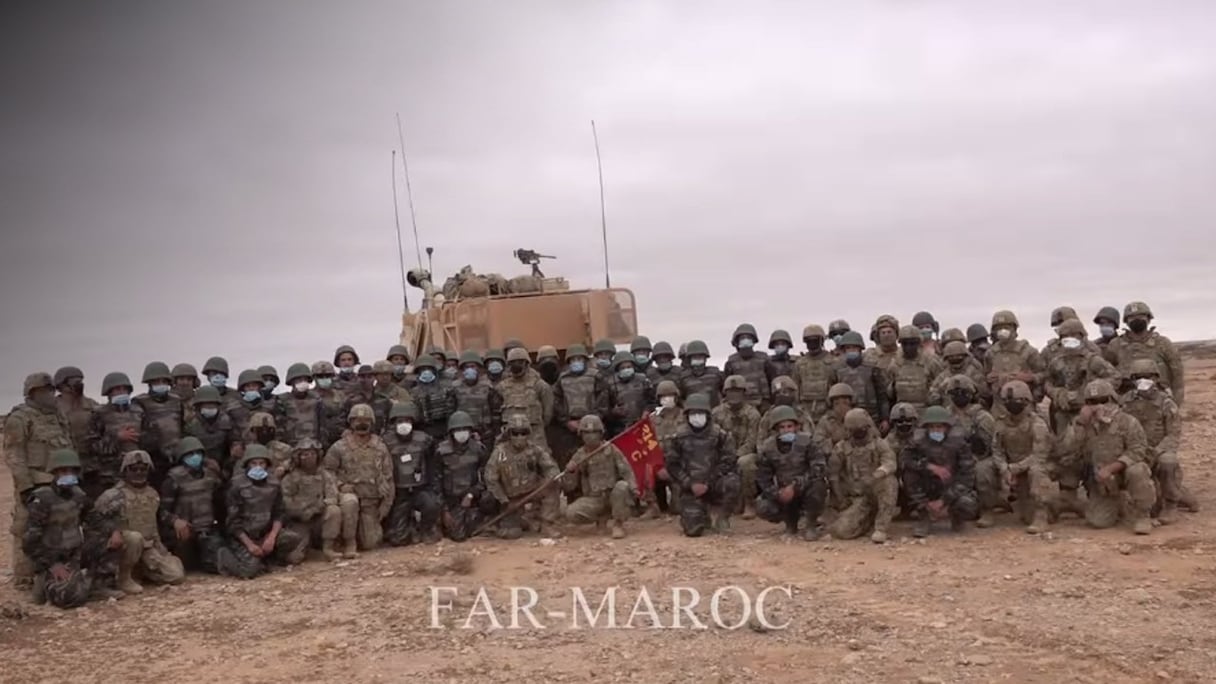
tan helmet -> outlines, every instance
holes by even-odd
[[[913,340],[920,340],[922,339],[920,331],[917,327],[910,325],[900,326],[898,333],[898,338],[900,341]]]
[[[373,374],[380,374],[391,375],[394,371],[393,364],[387,360],[377,360],[372,364]]]
[[[775,378],[772,383],[772,389],[774,393],[777,393],[785,391],[790,392],[796,392],[798,388],[797,384],[791,377],[782,375]]]
[[[940,341],[946,344],[957,341],[965,344],[967,340],[965,335],[961,329],[957,328],[947,328],[941,335]]]
[[[604,426],[602,419],[597,414],[587,414],[580,419],[578,427],[579,432],[604,432]]]
[[[999,326],[1007,326],[1018,327],[1019,323],[1017,317],[1012,311],[1006,310],[1001,310],[994,313],[991,322],[990,328],[995,328]]]
[[[825,338],[826,334],[824,329],[821,325],[815,324],[810,324],[805,326],[802,332],[802,338],[804,341],[814,337]]]
[[[262,411],[258,411],[251,414],[249,422],[250,429],[267,428],[272,428],[276,427],[276,421],[272,414]]]
[[[844,397],[852,399],[856,396],[851,385],[844,383],[836,383],[830,387],[828,394],[829,401]]]
[[[558,359],[558,354],[556,348],[551,345],[541,345],[537,351],[537,360],[548,359]]]
[[[1085,400],[1102,398],[1111,399],[1115,398],[1115,393],[1113,385],[1108,381],[1104,379],[1096,379],[1091,381],[1085,386],[1084,393]]]
[[[660,397],[667,396],[679,396],[680,392],[676,383],[670,380],[663,380],[658,385],[656,389],[656,396]]]
[[[783,422],[793,422],[800,425],[802,422],[796,410],[790,406],[778,406],[773,408],[769,416],[770,424],[774,430]]]
[[[54,388],[53,381],[51,374],[44,372],[38,372],[28,375],[25,379],[23,385],[23,390],[24,396],[29,397],[34,390],[42,388]]]
[[[1060,325],[1065,321],[1078,319],[1077,313],[1073,307],[1069,306],[1062,306],[1054,309],[1051,314],[1050,319],[1050,326],[1055,327]]]
[[[324,360],[315,362],[311,366],[311,373],[314,377],[319,375],[328,376],[336,375],[336,370],[334,366],[331,362]]]
[[[353,421],[357,419],[375,420],[375,414],[373,409],[370,405],[361,403],[353,406],[348,415],[348,420]]]
[[[527,350],[522,347],[513,347],[507,354],[507,359],[508,363],[518,361],[531,362],[531,359]]]
[[[510,431],[525,431],[529,433],[531,432],[531,425],[526,415],[521,413],[516,413],[509,416],[507,422],[507,429]]]
[[[943,358],[948,359],[956,357],[964,357],[969,356],[970,352],[966,343],[962,341],[949,341],[943,348],[942,354]]]
[[[1057,333],[1059,337],[1075,336],[1084,338],[1087,334],[1084,324],[1075,317],[1066,319],[1057,327]]]
[[[913,404],[906,402],[898,402],[891,408],[890,417],[891,421],[908,420],[919,421],[919,413],[917,409]]]
[[[746,390],[748,386],[744,377],[740,375],[731,375],[725,379],[723,387],[724,391],[731,390]]]
[[[975,383],[969,376],[961,374],[956,374],[948,378],[946,382],[946,388],[947,392],[957,390],[962,390],[970,392],[974,394],[977,390]]]
[[[1001,387],[1000,392],[1002,399],[1007,399],[1020,400],[1028,402],[1033,402],[1033,396],[1030,388],[1027,383],[1019,380],[1011,380]]]
[[[1153,316],[1151,309],[1145,302],[1139,301],[1134,301],[1129,303],[1124,307],[1123,316],[1124,320],[1130,317],[1140,315],[1146,316],[1151,320]]]
[[[120,472],[124,471],[133,465],[138,464],[146,465],[150,469],[154,466],[151,457],[148,452],[141,450],[133,450],[124,454],[120,466]]]
[[[868,428],[873,425],[872,420],[868,412],[864,409],[859,408],[850,409],[845,415],[844,420],[844,427],[848,430],[858,430]]]

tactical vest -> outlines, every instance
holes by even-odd
[[[221,484],[219,480],[211,471],[204,469],[194,471],[183,466],[176,466],[169,471],[168,476],[177,487],[177,496],[171,512],[177,517],[185,520],[197,531],[209,530],[214,524],[216,517],[214,508],[215,494]]]
[[[132,487],[123,481],[114,486],[122,492],[122,503],[120,516],[122,528],[136,532],[142,535],[145,541],[149,543],[159,539],[157,524],[157,516],[160,500],[155,490],[149,486],[139,487]]]
[[[715,407],[720,403],[724,377],[720,369],[712,366],[706,366],[700,369],[690,368],[682,373],[681,384],[681,394],[685,399],[695,393],[707,394],[710,400],[711,407]]]
[[[512,499],[528,494],[541,484],[543,478],[539,471],[539,449],[529,443],[522,451],[515,451],[510,445],[500,445],[490,457],[496,461],[497,483],[508,497]]]
[[[81,515],[88,497],[78,488],[73,488],[69,497],[60,496],[54,487],[46,486],[35,490],[35,496],[42,502],[49,503],[49,513],[47,522],[43,527],[41,543],[47,550],[53,550],[57,558],[66,559],[71,557],[83,546],[84,538],[81,523]]]
[[[543,409],[540,399],[537,395],[535,384],[527,378],[519,379],[512,377],[507,377],[496,387],[503,398],[503,406],[502,417],[504,422],[508,421],[510,416],[517,415],[525,416],[535,432],[543,424]]]
[[[197,438],[203,444],[205,456],[214,460],[220,464],[227,464],[230,456],[228,449],[233,442],[237,441],[231,420],[227,415],[221,413],[213,420],[206,420],[197,414],[186,423],[186,433]]]
[[[588,372],[577,374],[566,372],[560,376],[557,383],[560,388],[560,395],[563,401],[563,406],[557,408],[556,412],[570,420],[577,420],[586,415],[597,413],[596,389],[597,383],[595,374]]]
[[[871,482],[875,470],[882,465],[882,452],[877,439],[872,439],[867,443],[860,445],[854,444],[851,438],[841,442],[835,454],[843,462],[844,487],[847,493],[852,496],[862,496],[867,490],[866,483]]]
[[[933,379],[930,375],[929,367],[919,355],[916,359],[909,359],[902,357],[893,364],[890,371],[892,376],[895,393],[894,402],[907,402],[919,409],[923,409],[928,403],[929,388]]]
[[[653,362],[648,367],[645,373],[646,376],[656,388],[659,383],[666,380],[673,381],[679,388],[684,371],[679,365],[673,364],[669,370],[665,371],[660,370]]]
[[[1084,456],[1092,467],[1097,470],[1117,460],[1127,452],[1127,433],[1129,429],[1128,421],[1136,421],[1133,417],[1126,413],[1118,412],[1110,424],[1104,424],[1096,418],[1087,426],[1078,426],[1073,429],[1080,429],[1086,431],[1087,437]]]
[[[1029,343],[1024,340],[1017,339],[1007,342],[997,342],[991,346],[988,353],[990,372],[995,373],[997,377],[991,388],[993,396],[999,396],[999,388],[1016,374],[1031,371],[1026,359]]]
[[[439,381],[428,383],[419,383],[411,391],[411,396],[418,410],[419,420],[432,436],[446,432],[446,424],[456,406],[456,398],[451,388],[443,386]]]
[[[1122,408],[1128,414],[1138,420],[1145,433],[1147,444],[1151,448],[1159,444],[1166,437],[1166,416],[1164,408],[1164,396],[1159,390],[1157,395],[1152,399],[1137,396],[1133,399],[1124,403]]]
[[[133,450],[137,450],[141,447],[138,442],[119,442],[118,437],[119,431],[127,427],[132,427],[138,430],[142,429],[144,414],[143,409],[135,404],[126,409],[121,409],[113,405],[100,406],[95,415],[101,416],[105,436],[110,444],[117,447],[117,451],[106,453],[97,452],[98,469],[102,474],[117,477],[122,455]]]
[[[647,378],[636,376],[625,382],[613,375],[609,378],[610,396],[617,405],[609,407],[610,409],[619,407],[624,409],[624,416],[616,419],[625,425],[629,425],[641,419],[647,408],[648,397],[650,386]]]
[[[761,352],[754,352],[750,358],[744,358],[742,354],[736,352],[728,358],[724,374],[729,375],[736,374],[742,376],[746,383],[745,399],[754,406],[759,407],[763,402],[767,402],[771,395],[771,390],[767,374],[768,368],[768,358],[766,354]]]
[[[725,458],[734,459],[736,454],[723,453],[729,438],[727,431],[712,423],[699,431],[683,427],[672,440],[679,451],[684,475],[692,482],[697,483],[712,484],[717,480],[720,462]]]
[[[296,469],[286,475],[283,481],[283,490],[289,489],[293,490],[292,502],[297,510],[303,508],[310,508],[307,504],[324,501],[326,486],[326,478],[333,476],[320,469],[311,474],[306,473],[299,469]],[[291,487],[287,486],[290,481]]]
[[[761,447],[760,458],[772,465],[777,488],[782,488],[801,478],[805,478],[810,475],[810,463],[807,454],[808,450],[813,449],[813,436],[805,432],[798,432],[795,441],[787,450],[781,450],[782,443],[774,438],[767,439]],[[817,454],[817,458],[821,460],[822,456]]]
[[[398,489],[412,489],[430,482],[430,475],[427,471],[427,457],[433,447],[434,441],[428,434],[415,430],[408,437],[403,438],[394,432],[385,432],[384,439],[393,463],[395,484]]]
[[[835,368],[835,379],[839,382],[848,384],[854,391],[853,406],[866,410],[875,421],[879,420],[879,400],[875,380],[876,370],[874,366],[863,363],[854,368],[846,364],[841,364]]]
[[[253,413],[266,413],[274,416],[271,412],[264,407],[262,401],[260,400],[252,404],[241,401],[228,410],[228,415],[239,439],[244,439],[248,432]]]
[[[624,454],[612,443],[600,449],[586,461],[581,479],[581,485],[583,492],[590,496],[598,496],[603,495],[611,491],[618,479],[617,474],[617,459],[625,459]],[[582,459],[589,449],[583,445],[572,455],[571,460],[576,461]]]
[[[1077,392],[1081,391],[1090,379],[1089,368],[1091,359],[1088,355],[1063,352],[1054,358],[1050,367],[1050,376],[1053,384],[1070,391]]]
[[[835,359],[825,351],[817,355],[804,355],[795,364],[796,381],[798,386],[798,400],[804,410],[814,419],[818,419],[828,408],[829,375]]]
[[[34,478],[34,484],[42,484],[53,480],[47,472],[48,457],[52,451],[63,448],[70,448],[72,444],[68,426],[65,419],[56,411],[46,411],[27,405],[15,407],[10,417],[20,417],[25,434],[25,466],[31,470],[40,471]]]
[[[172,460],[178,443],[182,436],[183,404],[180,398],[171,393],[163,398],[158,398],[148,393],[135,399],[143,409],[146,417],[145,429],[148,434],[143,435],[141,441],[154,456],[158,456],[163,460]]]
[[[773,355],[769,357],[769,362],[773,370],[774,378],[784,376],[794,378],[795,359],[787,354],[783,356]],[[769,385],[770,392],[771,394],[771,385]]]
[[[495,391],[491,384],[486,380],[480,379],[475,383],[470,385],[462,381],[453,384],[453,390],[456,396],[456,410],[465,412],[472,418],[474,425],[484,432],[492,426],[492,410],[490,404],[491,393]]]
[[[1004,418],[998,421],[996,429],[1004,448],[1007,462],[1012,463],[1018,463],[1030,457],[1034,453],[1035,424],[1042,419],[1034,415],[1025,414],[1016,422],[1009,418]]]
[[[874,366],[885,371],[889,371],[901,354],[900,348],[896,347],[889,351],[885,350],[880,347],[874,347],[866,350],[863,354],[863,363]]]
[[[445,497],[451,499],[461,498],[472,491],[479,482],[483,447],[472,440],[459,449],[450,439],[446,439],[437,446],[437,454],[443,465],[443,480],[441,484]]]
[[[1158,366],[1158,372],[1162,382],[1168,386],[1172,384],[1172,374],[1169,367],[1165,362],[1166,355],[1164,346],[1160,341],[1160,334],[1152,332],[1143,340],[1132,340],[1126,333],[1117,338],[1120,342],[1112,346],[1115,351],[1117,361],[1116,365],[1126,373],[1132,362],[1138,359],[1147,359],[1152,361]]]
[[[280,486],[278,482],[269,479],[259,486],[243,476],[233,478],[233,485],[236,489],[240,502],[239,514],[242,525],[241,529],[255,541],[265,536],[269,531],[273,522],[275,504],[280,494]]]
[[[67,419],[69,437],[75,449],[83,459],[89,451],[89,438],[90,420],[93,412],[99,405],[92,399],[82,396],[78,405],[63,396],[59,396],[57,401],[60,413]]]
[[[283,418],[282,424],[278,431],[281,437],[286,441],[293,444],[307,438],[320,439],[322,434],[321,430],[322,402],[321,398],[311,391],[302,396],[298,396],[293,393],[285,395],[280,399],[279,404]]]
[[[380,460],[383,456],[384,443],[378,437],[373,436],[364,441],[350,434],[336,444],[340,461],[334,474],[342,484],[352,486],[356,495],[361,498],[380,498],[380,492],[378,487],[380,474]]]

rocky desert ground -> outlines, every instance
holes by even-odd
[[[565,539],[506,542],[488,539],[373,552],[335,565],[316,560],[248,582],[193,575],[183,585],[70,611],[34,605],[10,586],[8,539],[0,552],[0,651],[4,655],[0,680],[14,682],[112,682],[211,681],[244,682],[403,681],[420,677],[432,682],[591,681],[687,682],[784,681],[865,682],[1195,682],[1216,680],[1216,466],[1211,449],[1216,433],[1216,353],[1203,345],[1189,350],[1183,460],[1187,481],[1206,508],[1141,538],[1124,528],[1096,532],[1070,517],[1041,537],[1029,536],[1006,515],[996,529],[912,540],[906,523],[896,527],[890,543],[787,541],[765,522],[737,520],[731,535],[685,540],[671,520],[634,522],[627,540],[614,541],[596,530],[575,531]],[[710,595],[729,584],[755,596],[768,586],[767,619],[773,630],[754,618],[738,629],[719,628],[712,620]],[[616,587],[616,630],[576,616],[576,599],[586,596],[592,613],[609,587]],[[694,630],[686,613],[673,630],[672,588],[696,588],[703,598],[693,612],[708,628]],[[539,629],[519,612],[520,629],[511,628],[511,587],[533,588]],[[737,591],[720,593],[722,622],[744,622]],[[431,586],[455,587],[438,598],[452,604],[433,625]],[[0,475],[0,508],[6,530],[11,500],[10,477]],[[653,599],[661,630],[644,611],[630,618],[643,593]],[[490,623],[476,597],[482,587],[501,628]]]

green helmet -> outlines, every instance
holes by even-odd
[[[483,360],[481,355],[477,352],[473,350],[466,350],[460,354],[458,361],[460,366],[464,366],[468,364],[483,365]]]
[[[653,352],[653,347],[648,337],[639,335],[634,338],[631,343],[630,350],[631,353],[635,353],[639,351]]]
[[[779,343],[784,343],[792,348],[793,342],[790,334],[788,331],[781,329],[777,329],[772,332],[769,339],[768,346],[769,349],[773,349]]]
[[[726,377],[723,384],[723,391],[736,390],[748,390],[748,385],[746,379],[742,376],[737,374]]]
[[[850,330],[850,331],[843,333],[840,340],[840,347],[852,346],[864,349],[865,345],[864,340],[859,332]]]
[[[949,328],[941,333],[941,341],[944,345],[954,341],[966,343],[966,337],[961,329],[957,328]]]
[[[400,419],[407,418],[415,422],[418,418],[418,410],[416,404],[411,401],[402,401],[393,403],[389,413],[389,419]]]
[[[257,370],[249,369],[245,369],[239,374],[237,388],[239,389],[248,384],[252,384],[265,385],[264,380]]]
[[[670,380],[664,380],[659,382],[656,388],[656,397],[671,396],[679,396],[680,392],[676,383]]]
[[[966,333],[967,342],[972,343],[987,339],[989,335],[988,331],[982,323],[975,323],[968,326]]]
[[[990,327],[995,329],[999,326],[1007,326],[1018,327],[1019,323],[1017,317],[1012,311],[1006,310],[1001,310],[994,313]]]
[[[446,362],[447,354],[443,349],[435,345],[432,345],[428,352],[438,363],[442,364]]]
[[[920,422],[921,426],[936,424],[953,425],[953,420],[950,411],[944,407],[935,405],[926,408]]]
[[[970,353],[965,343],[961,341],[955,340],[945,344],[942,353],[943,358],[948,359],[954,357],[964,357]]]
[[[612,359],[612,366],[614,369],[618,368],[623,363],[634,364],[634,357],[629,352],[621,351],[615,353]]]
[[[42,388],[53,388],[54,384],[50,374],[43,372],[38,372],[28,375],[25,379],[23,385],[23,390],[24,396],[29,397],[34,390]]]
[[[405,357],[408,361],[409,353],[405,346],[398,344],[390,347],[385,357],[386,359],[390,359],[394,356],[400,356]]]
[[[262,365],[257,370],[258,375],[264,378],[268,376],[273,378],[277,381],[281,379],[277,371],[273,366],[267,365]]]
[[[609,353],[614,354],[616,353],[616,348],[614,343],[608,339],[601,339],[596,341],[593,348],[593,354]]]
[[[1107,306],[1101,308],[1096,315],[1093,322],[1100,325],[1103,320],[1109,321],[1116,327],[1119,325],[1121,320],[1119,311],[1115,307]]]
[[[904,325],[899,328],[898,335],[898,340],[902,341],[911,340],[921,340],[920,330],[916,326],[908,325]]]
[[[413,365],[414,365],[415,371],[428,368],[436,371],[440,366],[439,362],[431,355],[424,355],[416,359]]]
[[[680,343],[677,354],[677,357],[683,361],[687,356],[687,352],[688,342]]]
[[[228,376],[230,375],[228,362],[225,358],[218,356],[214,356],[207,360],[202,369],[202,373],[205,375],[212,373],[216,373]]]
[[[1066,319],[1058,326],[1057,333],[1059,337],[1074,336],[1085,338],[1087,334],[1084,324],[1079,320],[1075,318]]]
[[[506,363],[506,354],[504,350],[495,348],[495,349],[488,349],[484,356],[484,359],[487,364],[492,361],[496,360],[505,365]]]
[[[102,387],[102,395],[108,396],[110,392],[114,389],[122,387],[133,388],[133,385],[130,379],[125,373],[117,372],[112,372],[104,376]]]
[[[707,344],[701,340],[693,340],[688,343],[685,352],[685,356],[704,356],[708,357],[710,354]]]
[[[754,340],[758,340],[758,336],[755,327],[750,324],[745,323],[739,325],[734,331],[731,338],[731,342],[732,346],[736,345],[740,337],[747,336]]]
[[[847,332],[851,331],[851,325],[845,320],[841,319],[837,319],[830,322],[827,331],[829,336],[834,338]]]
[[[801,421],[797,412],[792,406],[778,406],[773,408],[770,414],[770,425],[775,429],[781,422],[791,421],[801,425]]]
[[[1050,319],[1050,325],[1053,327],[1061,325],[1066,320],[1078,320],[1077,314],[1074,308],[1070,306],[1062,306],[1054,309],[1051,314]]]
[[[196,390],[193,400],[194,405],[211,403],[218,404],[222,404],[222,399],[218,389],[210,385],[203,385]]]
[[[566,351],[566,356],[567,360],[576,357],[587,357],[588,355],[585,345],[579,344],[571,344]]]
[[[455,411],[449,418],[447,426],[448,431],[451,432],[460,429],[473,429],[475,425],[470,415],[463,411]]]
[[[353,356],[355,364],[359,364],[360,360],[358,355],[352,346],[348,345],[340,345],[335,351],[333,359],[333,363],[337,365],[340,356],[345,353],[349,353]]]
[[[653,357],[661,356],[665,355],[675,357],[675,352],[669,342],[663,341],[655,343],[652,353]]]
[[[75,378],[79,378],[83,379],[84,374],[78,367],[66,366],[57,370],[54,376],[53,382],[54,386],[58,387],[63,385],[69,380]]]
[[[245,446],[244,454],[239,463],[240,470],[246,470],[250,462],[257,459],[265,460],[269,464],[271,461],[270,452],[264,445],[253,443]]]
[[[308,364],[298,362],[289,366],[286,379],[288,384],[293,384],[296,380],[303,379],[311,379],[311,373]]]
[[[699,411],[710,412],[712,408],[710,398],[707,394],[701,393],[695,393],[688,396],[685,402],[685,411]]]
[[[912,325],[918,329],[928,325],[935,333],[939,332],[939,325],[934,316],[929,312],[926,311],[916,312],[912,320]]]
[[[62,448],[54,450],[50,454],[47,463],[47,469],[52,472],[58,469],[67,468],[82,468],[80,459],[76,451],[70,448]]]
[[[172,380],[173,376],[167,364],[163,362],[155,361],[147,364],[144,370],[141,381],[143,383],[150,383],[156,380]]]
[[[392,363],[386,360],[375,360],[372,365],[373,374],[382,375],[390,375],[394,373],[394,367]]]
[[[179,363],[172,368],[171,373],[174,378],[188,377],[198,381],[198,373],[195,367],[188,363]]]
[[[205,451],[204,446],[200,440],[193,436],[188,436],[183,438],[178,444],[177,455],[180,459],[191,453]]]
[[[1141,301],[1134,301],[1129,303],[1124,307],[1123,316],[1124,320],[1134,316],[1141,315],[1146,316],[1151,320],[1153,316],[1151,309],[1147,304]]]

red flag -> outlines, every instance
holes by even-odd
[[[646,414],[641,420],[631,426],[611,441],[616,447],[622,451],[634,473],[639,489],[644,492],[653,488],[656,473],[665,466],[664,456],[653,425],[650,414]]]

